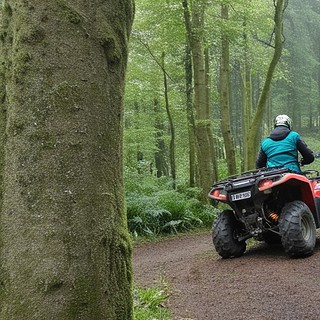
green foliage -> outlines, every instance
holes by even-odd
[[[199,226],[210,225],[215,211],[211,206],[204,206],[198,201],[196,188],[189,190],[178,181],[178,191],[172,191],[172,180],[165,178],[155,179],[155,154],[160,147],[157,143],[161,138],[165,146],[163,150],[164,162],[168,162],[169,128],[164,105],[163,71],[159,65],[161,55],[165,52],[166,60],[165,64],[168,77],[169,101],[175,126],[176,138],[177,177],[180,181],[187,180],[189,172],[189,145],[185,107],[185,78],[184,69],[186,34],[181,1],[162,0],[156,1],[136,0],[137,9],[131,38],[125,100],[125,136],[124,134],[128,221],[131,232],[138,235],[178,232]],[[228,176],[220,127],[218,80],[219,59],[221,48],[221,33],[227,34],[230,41],[230,60],[232,95],[231,123],[239,162],[241,161],[244,141],[242,135],[242,97],[243,74],[245,70],[250,71],[252,82],[252,98],[253,108],[256,106],[262,82],[265,77],[273,51],[274,39],[274,1],[222,0],[202,2],[206,4],[205,17],[205,27],[202,31],[210,53],[211,99],[213,107],[213,129],[217,143],[219,174],[219,180]],[[319,126],[319,49],[318,40],[320,32],[319,5],[313,0],[291,0],[285,10],[284,27],[284,52],[280,63],[277,68],[271,94],[268,112],[265,116],[263,125],[257,134],[262,137],[269,133],[271,120],[276,114],[287,113],[294,118],[294,126],[314,152],[320,152],[316,139],[304,135],[300,128]],[[220,19],[221,3],[230,4],[229,20]],[[305,168],[317,169],[319,159]],[[239,173],[241,164],[237,163]]]
[[[188,159],[186,149],[188,145],[185,106],[185,83],[184,66],[185,44],[185,31],[181,1],[153,1],[137,0],[136,5],[136,12],[133,30],[130,40],[130,53],[126,78],[125,111],[125,137],[124,135],[126,165],[132,167],[136,166],[136,154],[140,152],[146,162],[155,165],[154,157],[159,148],[157,144],[158,138],[163,140],[167,150],[169,150],[170,132],[165,106],[163,71],[160,66],[162,53],[165,53],[165,67],[168,78],[168,92],[170,109],[175,127],[176,139],[175,152],[179,162],[177,166],[177,176],[186,175]]]
[[[176,164],[177,177],[184,179],[188,175],[189,147],[185,96],[185,65],[186,31],[184,23],[183,7],[181,1],[158,0],[160,1],[136,0],[136,12],[133,30],[130,40],[130,51],[128,67],[125,100],[125,156],[126,166],[136,167],[136,156],[138,152],[142,154],[145,162],[154,165],[154,155],[158,150],[157,139],[160,135],[164,142],[167,150],[169,145],[169,127],[164,105],[163,71],[160,66],[161,56],[165,52],[166,59],[165,63],[168,80],[168,88],[169,102],[172,113],[176,136],[175,155],[179,160]],[[259,0],[255,1],[242,0],[226,1],[221,1],[196,2],[205,6],[205,25],[204,30],[197,30],[202,33],[210,53],[211,100],[213,105],[214,125],[214,134],[221,138],[219,113],[217,105],[219,94],[216,89],[219,85],[219,59],[221,48],[221,33],[227,34],[230,40],[230,65],[232,72],[239,81],[233,84],[235,93],[232,99],[233,106],[232,110],[233,124],[239,119],[238,125],[233,125],[234,135],[243,130],[235,131],[237,126],[241,126],[241,119],[239,115],[239,110],[242,99],[240,89],[242,85],[240,80],[242,67],[245,60],[250,61],[250,70],[259,82],[265,75],[273,51],[271,47],[266,45],[272,37],[274,9],[272,1]],[[230,3],[230,16],[228,22],[220,19],[221,3]],[[162,125],[162,129],[155,125],[157,118]],[[159,104],[159,109],[155,111],[155,99]],[[240,134],[237,145],[242,143]],[[222,144],[217,148],[223,148]]]
[[[320,142],[318,136],[313,134],[303,134],[305,133],[301,134],[302,139],[306,142],[308,146],[314,153],[315,154],[320,153]],[[320,171],[320,158],[316,158],[314,162],[308,165],[306,165],[302,167],[302,170],[311,170],[311,169]]]
[[[286,53],[283,58],[282,64],[286,66],[287,72],[286,79],[280,79],[274,85],[272,98],[274,115],[281,113],[288,113],[293,118],[295,128],[308,126],[308,120],[312,118],[315,119],[319,112],[318,108],[319,100],[319,55],[320,13],[318,1],[308,0],[302,2],[298,0],[291,0],[287,8],[284,23],[284,30],[285,40],[284,45]],[[313,121],[313,125],[317,125],[317,121]]]
[[[135,288],[133,292],[134,304],[134,320],[168,320],[172,318],[168,309],[164,307],[164,303],[168,296],[166,290],[162,288],[155,287],[153,288],[149,288],[143,289],[139,288]]]
[[[181,232],[201,227],[207,227],[211,225],[217,211],[211,206],[202,204],[198,198],[201,191],[195,188],[179,187],[178,191],[172,190],[170,180],[168,179],[158,179],[152,176],[138,175],[133,179],[132,173],[129,180],[126,185],[127,195],[127,214],[129,230],[136,236],[145,235],[155,235]]]

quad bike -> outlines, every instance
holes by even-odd
[[[214,184],[209,193],[209,198],[228,204],[231,209],[222,211],[213,224],[212,238],[216,250],[221,257],[226,258],[239,257],[246,251],[246,239],[253,238],[271,244],[281,243],[286,253],[291,257],[304,257],[312,254],[316,243],[316,228],[320,228],[320,179],[319,172],[315,170],[309,170],[301,173],[297,173],[283,167],[265,168],[246,172],[239,175],[230,177]]]

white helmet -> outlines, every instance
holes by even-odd
[[[291,118],[286,115],[278,115],[275,119],[274,125],[275,127],[280,126],[285,126],[289,128],[291,131],[292,126],[292,122]]]

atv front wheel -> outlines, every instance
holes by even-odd
[[[308,206],[304,202],[296,200],[285,205],[282,211],[279,222],[279,229],[281,237],[281,241],[286,253],[288,253],[290,257],[302,257],[307,256],[312,254],[315,246],[316,240],[316,228],[314,219],[312,214]]]
[[[239,232],[240,228],[239,223],[236,219],[232,210],[225,210],[217,217],[213,224],[212,235],[213,242],[216,250],[219,255],[223,258],[227,258],[238,257],[244,253],[246,249],[246,241],[238,241],[236,236]]]

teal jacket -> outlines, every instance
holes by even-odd
[[[264,139],[261,144],[261,148],[256,162],[256,168],[283,166],[289,169],[297,172],[301,172],[298,155],[298,152],[300,152],[302,156],[301,164],[308,164],[314,161],[313,152],[310,150],[297,132],[292,131],[288,128],[284,126],[277,126],[270,134],[270,136]]]

